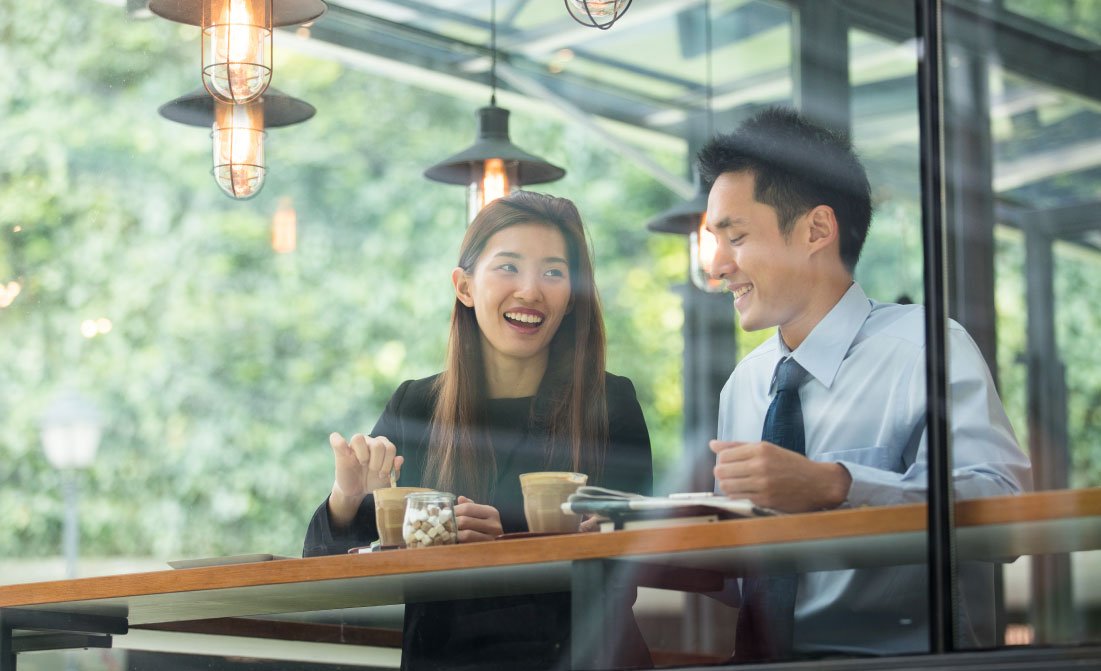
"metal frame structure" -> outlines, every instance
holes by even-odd
[[[125,617],[111,617],[26,610],[8,610],[0,612],[0,671],[15,671],[17,667],[17,655],[21,653],[54,650],[63,650],[85,648],[111,648],[112,635],[125,635],[129,628]]]

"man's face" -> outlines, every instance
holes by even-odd
[[[788,324],[802,316],[807,310],[809,274],[809,255],[805,245],[801,244],[806,228],[805,216],[798,219],[790,235],[786,237],[780,232],[778,216],[774,208],[757,201],[754,196],[755,175],[748,172],[728,172],[719,176],[711,189],[708,200],[707,227],[716,237],[716,252],[711,264],[711,277],[724,280],[732,294],[742,327],[749,331]]]

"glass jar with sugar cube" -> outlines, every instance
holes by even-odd
[[[406,508],[402,531],[402,535],[407,547],[412,548],[454,544],[457,543],[457,527],[453,510],[456,496],[445,492],[432,491],[409,494],[406,498]]]

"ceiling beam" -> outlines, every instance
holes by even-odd
[[[979,3],[960,4],[958,0],[944,3],[943,25],[946,45],[972,49],[972,36],[983,31],[992,31],[993,54],[1005,69],[1033,80],[1081,96],[1101,101],[1101,78],[1096,75],[1101,66],[1101,52],[1096,44],[1041,22]],[[885,2],[881,0],[847,0],[842,6],[847,11],[854,26],[900,42],[915,37],[913,5],[907,2]]]

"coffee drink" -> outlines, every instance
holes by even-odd
[[[403,546],[402,529],[406,508],[405,498],[408,494],[431,491],[431,489],[422,487],[391,487],[378,489],[373,492],[375,505],[376,522],[382,546]]]
[[[571,533],[578,532],[581,521],[581,515],[564,513],[560,506],[581,486],[587,483],[587,475],[570,472],[534,472],[519,475],[524,499],[524,509],[529,531],[537,533]]]

